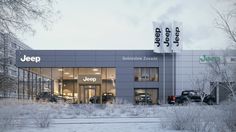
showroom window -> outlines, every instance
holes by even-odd
[[[159,73],[159,68],[157,67],[137,67],[133,70],[135,70],[134,80],[138,82],[146,81],[157,82],[159,81],[159,75],[158,77]]]
[[[103,67],[103,68],[99,67],[73,68],[63,68],[57,67],[59,68],[26,68],[20,69],[26,72],[24,73],[20,73],[19,78],[19,88],[21,88],[19,98],[24,98],[26,95],[30,99],[29,97],[34,96],[43,92],[49,92],[53,93],[56,97],[62,98],[69,103],[103,103],[112,102],[116,95],[116,88],[115,90],[116,82],[116,69],[108,67],[108,68]],[[25,79],[20,78],[26,78]]]
[[[135,88],[134,91],[134,103],[136,104],[143,105],[147,105],[160,104],[158,103],[159,101],[158,99],[160,98],[158,97],[159,89],[157,88]]]

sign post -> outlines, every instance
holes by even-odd
[[[165,73],[165,65],[166,61],[165,56],[166,58],[166,53],[172,53],[172,83],[172,94],[175,95],[175,61],[174,63],[175,57],[175,53],[177,52],[181,52],[182,50],[182,31],[183,27],[181,22],[178,22],[174,21],[172,25],[172,23],[161,23],[153,22],[154,36],[154,50],[152,50],[156,53],[163,53],[163,103],[167,102],[166,101],[165,94],[166,94]]]
[[[172,42],[172,62],[173,68],[172,66],[173,77],[172,75],[173,82],[172,87],[173,89],[172,94],[175,95],[175,83],[174,78],[175,80],[174,76],[175,77],[174,75],[176,74],[175,71],[175,53],[180,52],[181,52],[183,48],[182,40],[183,32],[182,34],[183,30],[183,27],[181,22],[174,21],[173,24]],[[181,62],[182,64],[182,61]]]

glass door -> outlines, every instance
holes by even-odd
[[[101,85],[91,85],[85,84],[87,85],[82,85],[78,86],[80,87],[81,94],[80,95],[81,102],[79,103],[84,103],[88,104],[89,103],[100,103],[101,101]]]
[[[91,103],[93,102],[91,102],[93,98],[96,98],[96,89],[94,88],[85,88],[85,89],[84,93],[85,91],[84,96],[84,100],[86,104]],[[91,101],[90,102],[90,100],[91,100]]]

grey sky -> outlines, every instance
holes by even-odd
[[[171,21],[175,20],[183,22],[184,30],[184,49],[224,49],[230,43],[225,35],[220,30],[215,28],[215,24],[214,20],[216,17],[216,13],[214,12],[213,7],[224,11],[232,7],[232,0],[58,0],[56,7],[61,13],[60,15],[60,19],[55,22],[50,30],[46,30],[38,24],[34,26],[36,30],[36,34],[32,36],[25,34],[21,36],[21,40],[30,46],[35,49],[153,49],[153,34],[152,21]]]

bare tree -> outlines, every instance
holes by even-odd
[[[206,73],[202,73],[199,75],[194,76],[191,81],[192,83],[193,88],[197,91],[198,91],[201,98],[201,102],[202,104],[206,96],[209,95],[214,89],[213,90],[214,86],[212,86],[211,87],[210,82],[214,81],[214,77],[213,79],[212,76],[211,77],[210,72],[204,72]]]
[[[211,71],[217,78],[222,80],[221,84],[220,86],[225,88],[229,90],[230,91],[232,96],[235,97],[236,85],[236,65],[231,65],[227,63],[226,58],[224,55],[223,61],[214,61],[211,63],[209,65],[211,69]],[[234,2],[233,8],[228,10],[227,12],[223,12],[216,9],[215,10],[218,16],[218,17],[216,20],[216,24],[217,28],[218,28],[225,32],[225,33],[232,41],[232,47],[236,48],[236,7],[236,3]]]
[[[55,13],[53,10],[53,6],[54,0],[0,0],[0,31],[3,32],[10,33],[14,34],[14,32],[19,31],[24,32],[29,31],[34,33],[34,31],[32,27],[32,22],[40,22],[44,25],[42,26],[46,26],[51,23],[53,23],[51,19]]]
[[[7,75],[5,75],[1,74],[0,77],[0,91],[4,98],[5,97],[10,97],[12,93],[16,92],[17,83],[17,79],[11,76]]]
[[[235,97],[236,87],[236,82],[235,78],[236,78],[234,73],[235,67],[235,65],[231,64],[230,65],[227,61],[227,56],[224,55],[224,57],[222,57],[222,60],[214,60],[209,63],[208,63],[210,70],[210,71],[212,75],[215,79],[213,79],[217,82],[219,82],[221,88],[222,87],[226,89],[229,90],[232,96]]]
[[[20,33],[29,32],[33,33],[35,32],[33,28],[32,27],[33,22],[37,22],[41,23],[45,28],[49,27],[55,17],[56,13],[53,9],[53,6],[55,2],[55,0],[0,0],[0,33],[11,35],[16,38],[16,33]],[[9,63],[11,59],[7,54],[9,54],[8,48],[6,43],[4,43],[6,42],[0,43],[0,49],[3,49],[4,55],[0,57],[0,66],[1,66],[3,70],[3,74],[0,75],[0,91],[4,94],[2,95],[7,96],[7,93],[11,93],[15,90],[16,86],[16,79],[13,77],[9,76],[8,72],[8,68],[10,65]],[[5,39],[5,35],[3,35],[3,39]]]
[[[236,24],[235,25],[236,21],[236,8],[234,9],[233,9],[227,12],[228,13],[223,13],[221,12],[217,9],[215,9],[216,13],[217,13],[218,17],[216,20],[216,24],[217,28],[218,28],[225,32],[228,37],[232,40],[233,44],[232,46],[236,48],[236,26],[235,28]]]

